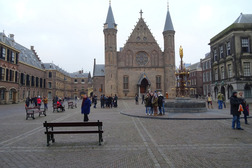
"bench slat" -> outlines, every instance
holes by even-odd
[[[45,123],[43,124],[45,128],[46,127],[71,127],[86,126],[101,126],[103,125],[102,122],[66,122],[62,123]]]
[[[103,131],[47,131],[49,132],[45,132],[45,134],[73,134],[88,133],[103,133]]]

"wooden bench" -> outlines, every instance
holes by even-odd
[[[68,110],[70,108],[74,109],[72,108],[77,108],[77,103],[75,103],[71,101],[69,101],[68,104]]]
[[[71,108],[72,108],[73,110],[74,106],[73,102],[68,102],[68,109]]]
[[[39,106],[34,106],[36,107],[25,107],[26,111],[26,120],[29,118],[31,118],[35,119],[34,115],[35,113],[39,113],[39,116],[42,115],[46,116],[46,109],[42,110],[41,109]]]
[[[52,123],[54,122],[48,123],[46,120],[45,123],[43,125],[46,129],[45,133],[47,136],[47,146],[51,145],[50,144],[50,142],[51,140],[53,144],[55,141],[54,134],[88,134],[95,133],[99,134],[99,144],[100,146],[102,141],[103,142],[102,134],[103,132],[102,127],[103,123],[98,120],[97,122],[62,122]],[[87,130],[59,130],[55,131],[54,128],[56,127],[98,127],[98,128],[97,132],[96,130],[85,131]]]

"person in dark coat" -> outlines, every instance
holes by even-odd
[[[114,107],[115,107],[119,106],[117,104],[118,98],[116,94],[115,93],[114,100]]]
[[[158,103],[159,111],[159,115],[163,115],[162,110],[163,106],[163,102],[164,98],[162,94],[159,92],[158,95]]]
[[[242,102],[240,101],[242,100],[237,97],[237,92],[235,91],[230,98],[230,111],[231,115],[233,115],[232,125],[232,129],[235,129],[235,123],[236,125],[236,129],[239,130],[243,130],[240,126],[240,117],[241,113],[239,110],[238,112],[239,106]]]
[[[97,98],[96,94],[93,98],[94,108],[96,108],[97,102]]]
[[[243,112],[244,116],[245,124],[248,124],[247,117],[249,114],[248,115],[249,110],[248,112],[249,109],[247,104],[244,98],[243,97],[243,92],[239,92],[239,98],[243,107]]]
[[[135,97],[135,102],[138,106],[138,94],[136,94]]]
[[[25,103],[27,108],[28,106],[29,108],[30,103],[30,99],[31,98],[27,97]]]
[[[90,121],[89,120],[88,115],[90,112],[91,101],[90,100],[87,96],[88,95],[84,94],[82,103],[81,108],[81,113],[84,114],[84,122]]]

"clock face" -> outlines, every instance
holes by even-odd
[[[142,52],[138,52],[136,55],[136,61],[139,65],[143,66],[147,64],[148,62],[148,57],[146,52],[140,51]]]

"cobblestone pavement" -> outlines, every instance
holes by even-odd
[[[231,168],[233,167],[252,168],[252,125],[244,125],[242,120],[243,131],[235,130],[231,129],[231,119],[217,120],[162,120],[156,119],[131,117],[121,114],[122,111],[136,111],[145,113],[145,108],[141,105],[135,105],[133,100],[120,100],[118,108],[109,109],[91,108],[90,120],[95,121],[99,120],[103,122],[103,128],[104,132],[103,137],[104,141],[101,147],[98,144],[98,135],[87,134],[81,135],[55,135],[56,142],[47,148],[46,143],[46,137],[44,133],[45,130],[42,125],[44,121],[82,121],[83,117],[80,113],[80,106],[76,109],[66,109],[66,112],[53,113],[50,105],[46,117],[37,115],[35,120],[31,119],[25,120],[24,104],[6,105],[0,106],[0,168],[7,168],[52,167],[66,168],[70,167],[105,168],[118,168],[159,167],[163,168],[174,167],[224,167]]]

